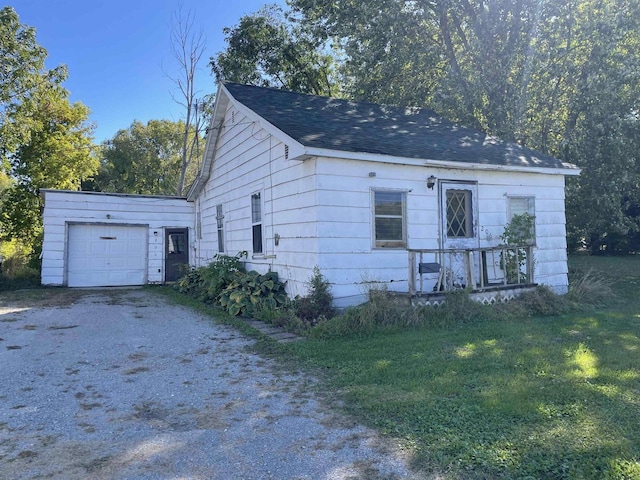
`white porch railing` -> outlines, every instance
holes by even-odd
[[[533,271],[533,245],[528,245],[486,247],[470,249],[408,249],[409,279],[409,292],[410,296],[438,293],[467,288],[473,291],[484,291],[530,285],[534,284]]]

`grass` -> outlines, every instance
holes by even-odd
[[[414,453],[413,460],[416,468],[451,478],[640,478],[640,298],[640,257],[614,258],[575,257],[571,259],[571,268],[591,270],[613,288],[618,299],[613,305],[599,310],[561,316],[489,321],[455,327],[435,327],[373,333],[365,336],[306,341],[283,347],[285,355],[315,372],[322,372],[327,391],[338,392],[348,412],[384,433],[404,440]]]

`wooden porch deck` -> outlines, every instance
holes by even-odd
[[[469,290],[472,297],[477,297],[485,304],[512,298],[524,290],[528,290],[535,286],[533,271],[533,245],[515,245],[511,246],[484,247],[468,249],[408,249],[409,285],[409,294],[410,298],[429,297],[435,303],[448,292],[463,289]]]

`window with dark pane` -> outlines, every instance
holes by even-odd
[[[218,252],[224,252],[224,224],[223,205],[217,205],[216,208],[217,235],[218,243]]]
[[[256,193],[251,196],[252,229],[252,235],[253,253],[263,253],[262,230],[262,214],[261,193]]]
[[[406,246],[405,225],[405,192],[393,191],[374,191],[374,218],[375,246],[385,248],[403,248]]]
[[[473,236],[471,190],[446,190],[446,208],[447,230],[447,236],[451,238],[468,238]]]

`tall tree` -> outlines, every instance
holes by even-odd
[[[211,58],[210,65],[218,81],[226,80],[240,83],[279,88],[320,95],[332,95],[338,93],[332,81],[333,57],[322,50],[323,42],[314,38],[303,29],[287,19],[279,6],[267,6],[255,14],[242,17],[239,24],[231,28],[224,28],[227,49]]]
[[[46,50],[36,43],[34,29],[20,24],[17,14],[8,6],[0,11],[0,27],[3,62],[1,77],[2,100],[0,133],[4,174],[11,178],[10,186],[3,191],[2,206],[0,213],[0,233],[3,239],[18,239],[37,252],[41,239],[42,227],[40,189],[47,188],[78,189],[82,180],[90,176],[97,170],[98,162],[92,154],[91,126],[87,124],[89,109],[80,103],[70,104],[68,93],[60,84],[66,79],[66,68],[62,67],[52,70],[45,70]]]
[[[171,44],[171,53],[178,66],[178,73],[174,76],[170,76],[179,91],[178,95],[172,98],[185,109],[185,113],[183,126],[180,174],[175,194],[182,196],[187,172],[197,150],[197,142],[204,130],[206,117],[213,102],[213,97],[209,95],[199,98],[196,88],[196,74],[206,46],[206,40],[202,30],[196,31],[194,25],[194,17],[191,12],[183,13],[181,3],[174,15],[170,36]]]
[[[150,120],[146,125],[135,120],[127,129],[119,130],[112,139],[103,144],[100,156],[100,172],[90,186],[88,183],[85,187],[97,190],[124,193],[167,195],[174,195],[181,178],[191,182],[195,177],[196,164],[191,164],[183,178],[181,173],[184,121],[174,122],[166,120]],[[195,144],[191,136],[187,139],[189,144]],[[200,150],[197,155],[203,154]],[[197,142],[200,146],[203,142]]]
[[[49,85],[56,85],[60,83],[66,78],[67,72],[63,65],[50,70],[45,68],[46,50],[36,42],[36,33],[34,28],[21,24],[18,15],[12,7],[7,6],[0,10],[0,57],[2,64],[0,71],[0,153],[5,161],[7,154],[15,149],[19,141],[27,134],[28,130],[25,126],[13,120],[17,109],[24,101],[28,101],[34,93]]]
[[[346,96],[386,103],[428,105],[452,119],[557,156],[584,168],[581,177],[569,185],[568,214],[572,244],[584,240],[594,251],[604,248],[614,239],[639,233],[637,135],[640,94],[640,3],[634,0],[417,0],[372,0],[365,2],[346,0],[291,0],[292,7],[321,41],[329,40],[343,48],[345,61],[340,66]]]

